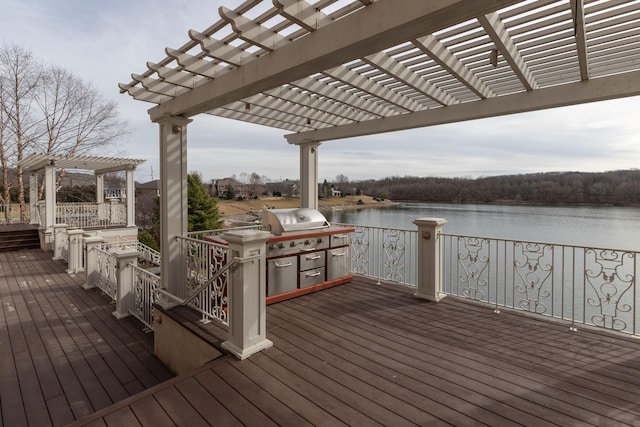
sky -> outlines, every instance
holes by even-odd
[[[343,174],[352,181],[398,176],[432,176],[473,178],[496,175],[559,171],[599,172],[640,167],[640,97],[622,99],[385,134],[325,142],[319,147],[319,179],[331,182]],[[188,40],[188,29],[202,31],[218,20],[217,10],[220,5],[235,9],[243,0],[191,0],[183,2],[170,0],[0,0],[0,43],[20,45],[46,64],[62,66],[95,87],[103,97],[118,103],[120,116],[129,123],[131,130],[113,149],[96,155],[127,157],[147,160],[136,170],[136,180],[143,182],[159,178],[159,126],[151,122],[147,112],[154,104],[134,100],[127,94],[120,94],[118,83],[130,83],[132,73],[143,74],[147,62],[160,62],[165,56],[165,47],[178,48]],[[286,131],[200,114],[188,126],[188,170],[200,172],[204,181],[256,172],[272,181],[299,178],[299,148],[285,141]]]

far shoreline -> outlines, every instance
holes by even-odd
[[[218,210],[225,223],[225,227],[252,224],[260,221],[262,217],[262,211],[269,209],[281,209],[296,208],[300,206],[300,199],[296,198],[274,197],[268,197],[264,198],[240,200],[228,200],[218,199]],[[318,210],[324,214],[337,210],[345,210],[388,207],[400,205],[402,203],[388,200],[377,200],[370,196],[355,196],[333,197],[319,200],[319,205]]]

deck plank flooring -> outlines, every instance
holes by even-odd
[[[116,320],[111,314],[113,308],[105,297],[92,290],[82,290],[83,277],[79,275],[67,275],[63,262],[52,260],[50,254],[35,249],[0,253],[0,388],[1,426],[62,426],[173,377],[171,373],[153,356],[153,336],[144,333],[141,326],[134,319]]]
[[[409,290],[356,278],[355,282],[268,306],[267,311],[267,334],[274,346],[242,362],[226,355],[190,373],[173,378],[153,355],[152,335],[145,335],[135,319],[115,320],[107,299],[93,290],[81,289],[82,277],[66,274],[63,264],[36,250],[0,254],[0,408],[1,424],[9,426],[48,425],[119,426],[282,425],[454,425],[599,426],[640,425],[640,342],[636,339],[581,328],[577,333],[568,332],[568,325],[508,312],[494,314],[491,307],[473,304],[449,297],[437,304],[415,299]]]

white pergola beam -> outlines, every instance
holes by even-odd
[[[340,65],[357,58],[370,55],[403,42],[408,39],[421,37],[447,27],[494,11],[518,2],[518,0],[476,0],[472,2],[461,0],[394,0],[377,2],[316,31],[283,46],[276,50],[202,85],[149,110],[150,118],[155,122],[166,116],[179,116],[190,117],[247,97]]]
[[[318,11],[317,8],[303,0],[273,0],[273,5],[279,9],[279,14],[300,26],[310,32],[314,31],[318,28],[332,22],[333,20],[323,13]]]
[[[497,13],[494,12],[483,16],[478,17],[478,20],[497,48],[514,72],[518,77],[527,91],[530,91],[538,88],[538,85],[526,64],[512,39]]]
[[[377,83],[372,80],[345,67],[341,66],[323,72],[323,74],[348,85],[370,94],[375,97],[394,105],[399,108],[410,112],[425,109],[420,104],[393,91]]]
[[[572,4],[572,11],[574,23],[574,29],[576,41],[576,48],[580,66],[581,80],[589,80],[588,57],[585,22],[584,7],[583,0],[571,0]]]
[[[379,69],[389,75],[394,76],[397,80],[441,104],[442,105],[448,105],[458,103],[459,101],[418,75],[406,66],[384,52],[379,53],[365,58],[365,62]]]
[[[482,99],[496,96],[494,92],[484,83],[478,78],[455,56],[437,39],[433,35],[429,34],[411,42],[420,50],[427,55]]]
[[[558,86],[543,88],[532,91],[492,98],[470,103],[464,103],[440,108],[338,127],[287,135],[286,138],[290,144],[297,144],[306,141],[326,141],[417,128],[484,118],[539,110],[640,95],[640,71],[636,71]]]

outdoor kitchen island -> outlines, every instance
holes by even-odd
[[[350,233],[355,230],[350,227],[332,227],[318,210],[306,208],[276,209],[263,211],[263,229],[275,235],[266,242],[267,274],[267,304],[277,302],[352,281],[350,270]]]

